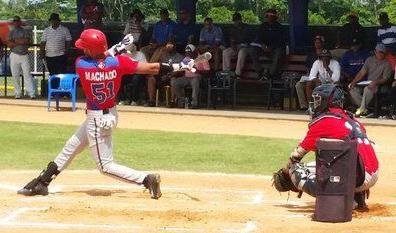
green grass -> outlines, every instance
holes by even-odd
[[[154,170],[193,171],[258,174],[270,174],[285,164],[292,148],[297,145],[297,140],[290,140],[244,136],[222,135],[191,133],[182,133],[123,129],[117,129],[114,133],[114,157],[117,162],[137,169]],[[53,160],[62,148],[64,144],[77,128],[73,126],[42,124],[35,124],[0,121],[0,143],[2,150],[0,158],[0,169],[43,169],[49,161]],[[96,167],[87,149],[72,162],[71,169],[91,169]]]

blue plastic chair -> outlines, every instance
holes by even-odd
[[[48,81],[48,111],[50,111],[50,106],[51,98],[54,94],[56,101],[56,110],[59,111],[59,99],[61,94],[69,94],[71,95],[72,105],[72,111],[74,112],[76,108],[77,85],[77,83],[78,79],[79,81],[79,76],[76,74],[54,74],[56,75],[51,75]],[[57,83],[56,80],[60,81],[59,82],[59,86],[57,88],[52,86],[55,84],[53,83]]]

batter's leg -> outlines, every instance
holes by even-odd
[[[142,184],[149,189],[152,196],[152,198],[158,199],[161,195],[161,192],[159,186],[160,180],[160,176],[157,174],[147,174],[116,163],[113,161],[112,146],[112,129],[105,129],[100,127],[101,116],[96,116],[92,117],[89,117],[87,127],[87,133],[89,144],[90,149],[93,157],[99,170],[104,174],[123,181],[130,183]],[[116,112],[112,111],[108,114],[114,114],[116,117]]]

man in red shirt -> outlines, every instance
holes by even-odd
[[[133,43],[133,39],[128,40],[127,35],[122,42],[108,50],[106,37],[101,31],[94,29],[88,29],[83,31],[79,38],[75,44],[76,47],[83,50],[85,55],[76,59],[76,71],[79,76],[86,98],[87,109],[86,112],[87,117],[85,121],[75,133],[66,143],[63,149],[54,160],[49,163],[46,169],[39,176],[28,183],[25,187],[18,191],[18,194],[29,196],[38,195],[48,195],[48,184],[63,170],[67,167],[77,154],[88,146],[99,170],[102,173],[129,183],[142,184],[149,190],[152,198],[157,199],[161,197],[160,182],[160,174],[147,174],[118,164],[113,161],[112,140],[112,131],[116,127],[118,117],[116,109],[116,99],[121,83],[121,78],[126,74],[153,74],[166,73],[172,71],[170,64],[150,63],[143,63],[134,61],[127,56],[123,56],[119,55],[111,56],[118,52],[120,47]]]
[[[358,161],[362,163],[362,172],[357,174],[357,180],[355,192],[355,200],[358,204],[357,208],[361,210],[367,210],[367,206],[365,202],[365,197],[366,191],[375,184],[378,178],[378,161],[374,150],[371,143],[368,138],[364,126],[355,119],[352,114],[348,113],[342,109],[344,101],[344,93],[340,86],[333,84],[324,84],[314,89],[312,96],[314,100],[311,104],[310,109],[313,115],[309,127],[307,134],[303,140],[291,154],[287,166],[286,166],[292,182],[297,189],[306,193],[312,196],[316,196],[315,181],[315,175],[313,171],[299,161],[310,151],[316,151],[316,143],[320,138],[335,139],[355,139],[357,142]]]

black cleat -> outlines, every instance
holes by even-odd
[[[26,196],[30,196],[41,195],[45,196],[48,195],[48,187],[42,183],[40,182],[32,188],[25,187],[17,191],[17,195],[18,194]]]
[[[162,195],[160,188],[160,185],[161,179],[159,174],[148,174],[145,178],[143,182],[144,187],[150,191],[151,197],[153,199],[159,199]]]
[[[369,209],[365,201],[366,196],[366,192],[359,192],[354,194],[354,199],[357,204],[357,206],[355,208],[356,211],[361,212],[365,212],[369,211]]]

